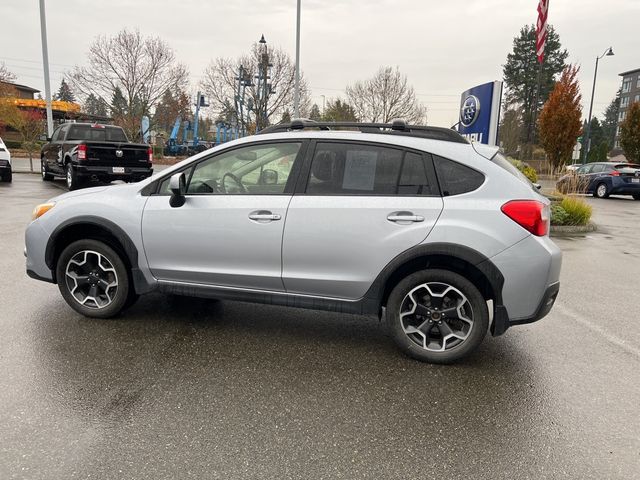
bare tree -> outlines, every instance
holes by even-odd
[[[241,65],[245,73],[244,77],[252,84],[246,87],[244,109],[245,113],[251,105],[252,122],[258,120],[258,128],[263,128],[271,123],[275,123],[272,118],[279,119],[288,110],[293,110],[294,85],[295,81],[295,64],[286,52],[279,48],[268,47],[268,62],[271,66],[269,83],[272,88],[267,91],[266,102],[264,100],[264,94],[259,91],[259,86],[256,78],[262,64],[263,47],[255,43],[249,53],[235,59],[219,57],[211,61],[204,73],[204,77],[201,83],[201,87],[209,99],[211,106],[220,112],[226,112],[231,105],[236,120],[240,123],[246,119],[241,119],[234,100],[238,89],[238,79]],[[301,74],[300,89],[300,110],[302,117],[308,112],[311,103],[309,89],[303,76]]]
[[[412,123],[426,123],[427,109],[417,100],[414,88],[408,82],[407,77],[400,72],[398,68],[386,67],[381,67],[373,77],[367,80],[359,81],[352,85],[346,87],[346,91],[349,103],[355,111],[358,118],[364,122],[382,122],[386,123],[396,118],[402,118]]]
[[[122,120],[128,134],[134,137],[138,135],[141,116],[150,114],[167,90],[172,92],[185,89],[188,82],[188,71],[185,65],[177,62],[173,51],[160,37],[143,37],[140,32],[124,29],[112,37],[98,36],[88,50],[88,67],[75,67],[66,77],[75,90],[85,98],[92,95],[98,100],[110,106],[116,90],[120,90],[124,98],[126,107]]]

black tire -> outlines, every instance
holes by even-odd
[[[9,170],[2,175],[2,180],[7,183],[12,183],[12,172],[13,171]]]
[[[44,162],[44,159],[41,159],[41,176],[43,181],[51,181],[55,178],[54,177],[49,171]]]
[[[593,192],[594,197],[603,199],[609,197],[609,191],[607,186],[606,183],[602,182],[597,185],[596,186]]]
[[[136,298],[135,292],[130,292],[133,288],[129,279],[129,273],[120,255],[105,243],[90,239],[74,241],[64,249],[58,259],[56,269],[56,277],[59,289],[63,297],[70,307],[85,316],[95,318],[111,318],[121,312],[127,305],[131,305]],[[72,292],[73,286],[78,284],[68,276],[66,271],[70,261],[74,257],[81,256],[83,251],[90,251],[91,256],[97,253],[107,260],[106,265],[110,264],[116,274],[109,280],[113,282],[114,276],[117,283],[115,292],[111,291],[113,298],[103,306],[91,305],[88,301],[84,306]],[[91,280],[88,280],[83,288],[89,289]]]
[[[408,276],[398,283],[389,296],[386,311],[386,320],[388,329],[397,346],[407,355],[418,360],[431,363],[446,364],[452,363],[468,355],[478,347],[486,334],[489,324],[489,319],[486,302],[477,288],[467,279],[456,273],[445,270],[434,269],[420,271]],[[428,350],[418,343],[420,336],[413,334],[413,338],[405,330],[400,314],[406,300],[410,292],[423,284],[445,284],[452,287],[466,297],[469,307],[464,304],[465,313],[468,317],[467,307],[471,310],[472,325],[463,340],[453,339],[453,346],[442,351]],[[435,319],[433,326],[427,325],[428,332],[436,337],[441,333]],[[466,325],[459,320],[449,319],[446,325],[450,327],[455,322]],[[420,323],[427,321],[433,317],[422,317],[416,321]],[[447,345],[446,339],[442,344]]]
[[[65,176],[67,187],[69,191],[73,191],[78,189],[82,186],[79,178],[76,171],[74,170],[71,162],[67,162],[65,165]]]
[[[640,200],[640,193],[638,194],[634,194],[633,196],[634,200]]]

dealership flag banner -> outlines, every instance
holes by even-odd
[[[549,0],[539,0],[538,7],[537,6],[538,15],[536,33],[536,52],[538,61],[541,65],[544,60],[544,52],[547,35],[547,23]]]

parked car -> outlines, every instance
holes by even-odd
[[[573,163],[575,164],[565,165],[565,171],[570,173],[573,172],[574,172],[582,165],[578,163]]]
[[[12,182],[12,174],[11,157],[10,152],[1,138],[0,139],[0,180],[7,182]]]
[[[64,194],[38,206],[26,231],[26,270],[30,277],[58,284],[62,296],[73,309],[87,317],[111,318],[131,305],[139,295],[153,291],[360,314],[375,314],[385,321],[397,345],[410,356],[427,362],[448,363],[468,355],[480,344],[489,328],[493,335],[502,335],[510,326],[535,322],[548,314],[558,294],[561,252],[549,237],[550,202],[493,147],[468,142],[451,129],[409,126],[399,120],[391,124],[330,124],[294,121],[198,154],[138,184],[111,186]],[[330,130],[340,126],[361,131]]]
[[[64,176],[70,191],[86,186],[89,181],[110,182],[114,180],[122,180],[129,182],[142,180],[152,175],[152,148],[146,144],[137,144],[129,142],[123,129],[117,126],[83,123],[67,123],[58,127],[41,150],[41,174],[44,181],[52,180],[56,176]]]
[[[575,173],[570,173],[560,178],[556,184],[556,189],[562,193],[586,193],[598,198],[606,198],[613,194],[620,195],[631,195],[635,200],[640,200],[640,165],[627,163],[595,162],[580,166]]]

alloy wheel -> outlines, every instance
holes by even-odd
[[[474,316],[471,304],[465,295],[458,289],[448,284],[440,282],[429,282],[416,286],[405,296],[401,304],[399,315],[401,325],[406,335],[417,345],[428,351],[443,352],[454,348],[460,345],[469,337],[474,325]]]
[[[73,175],[72,168],[69,163],[67,166],[66,172],[66,176],[67,186],[70,190],[73,186]]]
[[[606,195],[607,191],[607,188],[605,184],[599,184],[597,188],[597,193],[598,197],[602,198]]]
[[[118,288],[118,277],[114,267],[107,257],[100,253],[92,250],[82,250],[71,257],[67,264],[65,271],[67,287],[72,296],[79,304],[92,309],[101,309],[110,305],[115,298]]]

